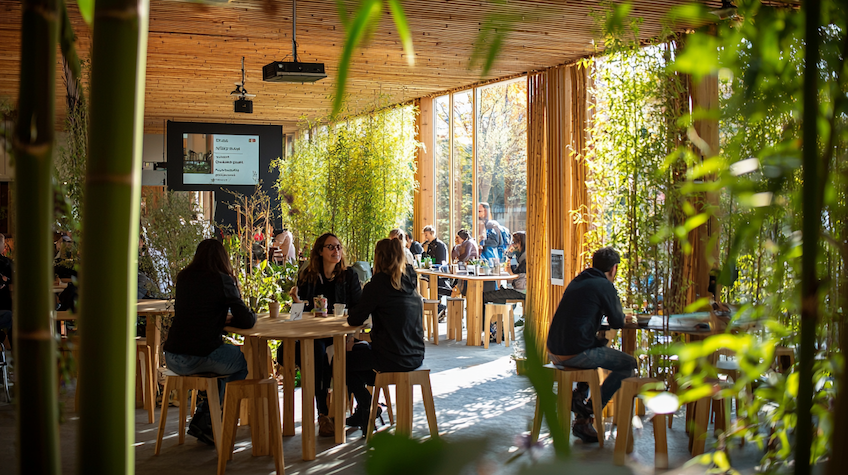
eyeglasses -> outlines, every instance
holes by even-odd
[[[343,249],[343,246],[340,244],[328,244],[324,246],[324,247],[331,251],[335,250],[339,250],[339,251]]]

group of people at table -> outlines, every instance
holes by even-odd
[[[346,425],[365,429],[370,415],[371,394],[365,386],[374,384],[376,371],[403,372],[415,370],[423,364],[425,353],[421,295],[417,292],[418,276],[409,258],[415,243],[398,230],[393,230],[391,237],[375,243],[373,277],[363,286],[354,270],[346,264],[343,244],[334,234],[325,233],[315,241],[290,293],[294,303],[303,302],[305,312],[313,309],[315,296],[327,298],[328,309],[343,303],[348,310],[347,323],[358,328],[371,316],[370,342],[347,337],[346,377],[347,389],[356,399],[356,410],[346,421]],[[173,323],[163,348],[166,364],[176,374],[214,373],[229,376],[219,379],[219,395],[223,401],[227,382],[244,379],[248,374],[247,361],[238,347],[222,343],[224,326],[248,329],[255,325],[257,317],[242,300],[234,270],[223,246],[217,239],[206,239],[199,244],[193,260],[177,277]],[[570,283],[553,318],[547,345],[551,361],[556,365],[583,368],[604,368],[613,372],[605,380],[601,391],[602,405],[608,402],[626,377],[631,376],[637,364],[633,357],[609,347],[596,336],[605,315],[611,328],[621,328],[625,322],[622,307],[613,283],[620,259],[613,248],[602,248],[594,254],[592,267],[585,270]],[[320,436],[334,436],[334,427],[327,400],[332,374],[331,363],[325,356],[333,338],[314,340],[315,366],[315,395]],[[513,233],[509,252],[515,258],[507,271],[520,275],[511,289],[493,289],[483,294],[488,302],[524,296],[526,264],[525,233]],[[578,387],[573,408],[578,417],[572,432],[587,442],[598,441],[591,422],[591,405],[586,399],[588,388]],[[189,434],[210,445],[214,444],[209,406],[202,400],[189,426]],[[426,226],[422,251],[438,262],[447,261],[447,247],[436,235],[433,226]],[[458,233],[452,255],[456,260],[475,257],[476,244],[464,229]],[[295,365],[299,365],[300,350],[295,349]],[[450,290],[440,277],[439,289]],[[281,346],[277,361],[283,361]]]

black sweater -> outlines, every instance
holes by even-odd
[[[564,356],[576,355],[596,346],[596,334],[600,328],[602,317],[606,314],[610,328],[619,329],[623,327],[624,317],[619,297],[614,286],[599,269],[591,268],[585,270],[569,283],[553,318],[547,340],[547,348],[551,353]]]
[[[328,311],[332,312],[335,303],[344,303],[348,309],[355,307],[359,301],[362,294],[362,287],[356,272],[349,266],[343,273],[338,276],[332,281],[324,281],[322,275],[318,282],[310,282],[301,275],[298,279],[298,296],[300,300],[304,302],[304,311],[311,311],[314,307],[314,297],[322,292],[318,289],[326,284],[334,284],[334,295],[324,295],[328,300]]]
[[[225,325],[241,328],[252,328],[256,321],[256,315],[247,308],[243,301],[232,277],[224,273],[184,270],[179,274],[176,287],[175,316],[163,349],[171,353],[198,356],[207,356],[222,344],[221,336]],[[229,324],[225,324],[229,309],[234,317]]]
[[[397,290],[392,286],[389,275],[385,273],[377,273],[365,287],[359,304],[349,311],[348,323],[353,326],[362,325],[368,317],[372,315],[371,345],[375,358],[375,369],[379,371],[401,372],[414,370],[422,364],[425,352],[422,319],[423,310],[421,297],[416,291],[417,276],[412,266],[407,264],[401,282],[401,290]]]

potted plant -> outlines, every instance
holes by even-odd
[[[295,264],[288,262],[278,265],[268,262],[264,268],[265,275],[270,278],[272,282],[270,289],[269,301],[268,305],[271,318],[277,318],[282,304],[292,301],[289,293],[295,284],[298,269]]]

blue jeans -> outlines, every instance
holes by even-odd
[[[239,347],[231,345],[223,344],[205,357],[181,354],[175,354],[165,351],[164,354],[166,363],[169,369],[179,375],[188,375],[200,373],[213,373],[221,375],[229,375],[229,377],[218,379],[220,402],[223,403],[226,382],[244,380],[248,374],[247,362]]]
[[[603,346],[588,349],[566,360],[559,361],[554,355],[550,355],[552,362],[556,365],[586,369],[603,368],[611,371],[610,375],[606,378],[601,388],[601,408],[605,406],[621,386],[622,380],[632,376],[637,364],[635,358],[627,354],[609,347]]]

